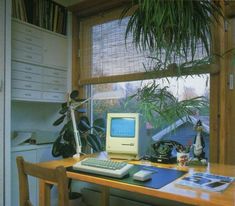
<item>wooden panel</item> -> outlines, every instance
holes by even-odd
[[[78,88],[79,70],[78,62],[79,60],[78,54],[79,46],[79,33],[78,29],[79,29],[78,23],[79,25],[76,15],[73,14],[72,17],[72,89],[78,89]]]
[[[234,82],[235,74],[235,52],[230,52],[226,57],[226,64],[228,68],[228,72],[227,76],[228,82],[228,86],[226,92],[227,98],[227,103],[226,107],[227,111],[226,112],[230,115],[225,116],[227,117],[227,133],[226,142],[225,147],[226,145],[225,158],[225,162],[231,164],[235,164],[235,149],[234,151],[235,145],[235,130],[234,126],[235,114],[235,106],[234,108],[235,103],[235,86],[233,81],[233,84],[229,81],[230,75]],[[235,48],[235,18],[234,18],[230,20],[229,21],[229,25],[227,35],[227,44],[226,46],[227,50]],[[229,86],[229,82],[231,87],[233,86],[234,88],[233,89],[229,87]]]
[[[235,17],[235,1],[227,1],[226,4],[225,11],[226,17],[233,18],[231,17]]]

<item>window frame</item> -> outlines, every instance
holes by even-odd
[[[104,23],[108,21],[119,19],[121,8],[110,10],[107,12],[98,14],[98,15],[87,17],[79,20],[79,61],[78,88],[88,88],[87,85],[109,83],[121,82],[141,80],[152,79],[177,76],[177,69],[174,65],[170,65],[168,69],[163,71],[145,72],[141,72],[129,74],[98,77],[88,78],[84,78],[82,74],[83,73],[89,74],[90,70],[86,65],[90,64],[83,60],[85,56],[91,58],[91,54],[85,55],[83,48],[90,48],[91,34],[87,35],[85,31],[90,28],[94,25]],[[220,91],[219,87],[220,79],[220,64],[211,64],[207,65],[202,65],[195,68],[191,68],[183,69],[180,75],[191,75],[210,74],[210,162],[219,162],[219,148],[220,119],[219,115],[220,105],[220,101],[219,97]],[[213,42],[217,42],[212,40],[212,49],[214,50]],[[90,93],[82,92],[89,95]]]

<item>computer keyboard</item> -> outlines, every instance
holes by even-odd
[[[73,165],[73,169],[76,170],[84,172],[96,174],[113,177],[117,178],[121,178],[128,174],[129,170],[133,165],[129,164],[125,162],[121,162],[110,160],[106,160],[95,158],[85,158],[85,159]]]

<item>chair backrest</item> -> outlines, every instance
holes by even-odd
[[[56,184],[58,188],[58,206],[68,206],[69,204],[68,189],[68,179],[66,175],[66,169],[62,166],[60,166],[54,169],[40,167],[34,163],[32,163],[24,161],[23,157],[19,156],[16,159],[17,163],[19,180],[19,184],[20,206],[32,206],[32,203],[30,202],[29,195],[29,190],[28,175],[31,176],[37,177],[37,178],[45,180],[49,182],[52,182]],[[45,198],[47,197],[43,197],[41,198]]]

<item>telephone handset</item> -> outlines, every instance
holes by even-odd
[[[184,146],[179,143],[175,141],[171,140],[162,140],[157,142],[152,145],[154,152],[153,156],[152,154],[151,157],[151,161],[155,162],[166,163],[175,163],[176,161],[176,155],[175,155],[173,150],[176,150],[177,148],[181,148]]]

